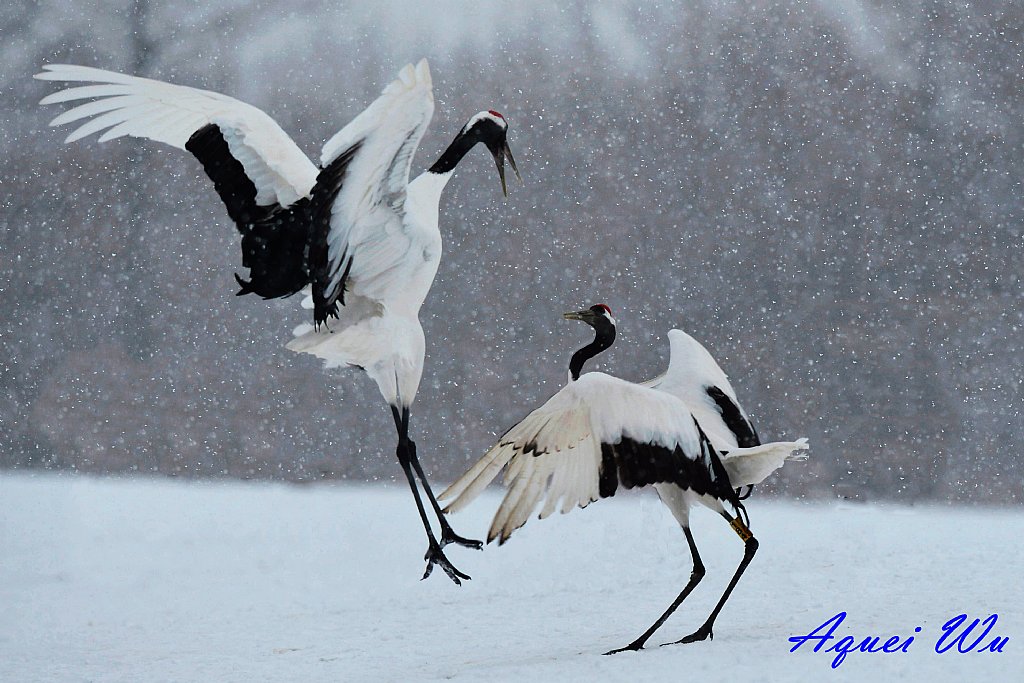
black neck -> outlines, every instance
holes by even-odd
[[[428,170],[433,173],[440,174],[452,172],[462,159],[480,140],[479,136],[472,134],[468,134],[464,129],[456,137],[446,150],[439,158]]]
[[[614,341],[616,333],[615,325],[602,318],[595,323],[595,340],[590,344],[576,351],[571,358],[569,370],[573,381],[578,379],[583,366],[587,361],[610,347]]]

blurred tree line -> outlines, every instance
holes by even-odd
[[[315,361],[283,350],[292,328],[307,318],[295,299],[271,302],[236,296],[232,272],[243,272],[233,227],[196,160],[185,153],[138,140],[61,142],[70,130],[46,128],[61,108],[36,105],[54,86],[29,78],[46,62],[82,63],[224,92],[268,111],[314,160],[322,143],[370,102],[406,62],[430,58],[438,108],[413,170],[425,169],[472,113],[492,107],[505,114],[525,182],[503,202],[492,161],[481,151],[464,161],[441,203],[445,256],[422,317],[428,340],[427,365],[412,422],[424,461],[437,480],[452,478],[510,425],[563,384],[571,351],[588,341],[588,330],[560,319],[561,312],[600,301],[610,304],[620,324],[619,342],[593,366],[637,381],[660,373],[667,361],[666,330],[679,326],[704,341],[727,370],[765,438],[810,436],[813,459],[780,472],[768,490],[813,497],[1019,501],[1024,499],[1022,390],[1024,227],[1024,6],[987,0],[968,4],[925,0],[812,2],[544,3],[263,1],[218,0],[201,9],[172,1],[13,1],[0,10],[0,150],[0,467],[293,479],[390,477],[394,474],[391,418],[365,376],[325,373]]]

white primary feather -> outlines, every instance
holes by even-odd
[[[105,141],[126,135],[151,139],[184,150],[190,136],[209,123],[219,126],[233,156],[240,162],[257,189],[256,203],[260,205],[280,204],[286,206],[309,194],[316,181],[318,170],[274,120],[258,108],[219,93],[84,66],[51,64],[34,78],[50,81],[81,82],[97,84],[69,88],[52,94],[40,100],[43,105],[89,99],[95,100],[74,107],[55,118],[50,125],[59,126],[89,118],[66,138],[68,143],[105,130],[99,141]]]
[[[432,81],[427,61],[423,59],[414,67],[408,64],[375,101],[324,146],[321,162],[325,167],[357,143],[360,147],[347,169],[344,183],[331,208],[331,220],[328,238],[328,258],[332,280],[326,290],[330,296],[336,293],[345,270],[343,264],[352,256],[348,289],[372,298],[383,299],[389,295],[394,296],[394,281],[408,280],[409,274],[395,271],[411,263],[421,262],[425,258],[410,252],[421,245],[422,236],[410,234],[410,230],[420,226],[403,221],[409,175],[412,159],[434,111]],[[438,238],[435,251],[439,261],[440,242]]]
[[[540,516],[550,516],[561,500],[563,513],[577,507],[584,507],[599,498],[601,443],[618,444],[625,436],[637,442],[659,445],[674,451],[678,446],[687,457],[696,459],[701,452],[699,437],[692,417],[681,402],[672,396],[601,373],[588,373],[568,385],[506,433],[487,454],[438,497],[451,502],[444,511],[455,512],[469,503],[507,466],[505,482],[509,489],[491,525],[487,539],[506,540],[513,531],[523,525],[541,501],[545,501]]]

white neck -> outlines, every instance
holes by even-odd
[[[435,206],[439,204],[440,197],[447,184],[454,174],[454,170],[444,173],[436,173],[428,171],[422,173],[410,182],[407,189],[407,195],[415,193],[417,202],[432,202]]]

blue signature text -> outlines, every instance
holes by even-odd
[[[789,642],[794,643],[789,652],[795,652],[809,642],[814,642],[813,652],[835,653],[830,668],[837,669],[851,653],[907,653],[915,640],[916,635],[892,635],[884,640],[881,636],[870,635],[862,637],[848,635],[838,638],[834,635],[847,617],[847,612],[839,612],[806,634],[789,637]],[[934,651],[939,654],[953,651],[961,654],[972,653],[1002,653],[1010,637],[990,635],[998,620],[998,614],[991,614],[983,620],[977,619],[969,620],[968,614],[961,614],[945,622],[935,640]],[[923,629],[918,625],[914,630],[914,634],[920,634]]]

